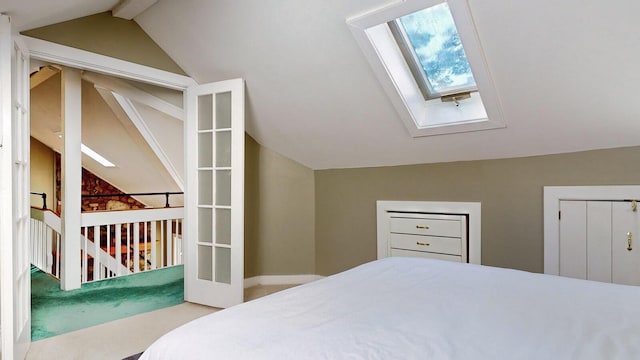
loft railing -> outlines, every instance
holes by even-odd
[[[80,247],[81,265],[80,270],[82,283],[182,264],[182,226],[184,211],[182,207],[176,208],[145,209],[137,210],[88,212],[81,215],[81,226]],[[65,263],[61,255],[62,242],[66,239],[61,233],[61,219],[50,210],[31,208],[31,262],[39,268],[59,278]]]
[[[50,210],[31,207],[30,232],[30,237],[31,263],[42,270],[54,276],[59,278],[60,274],[60,258],[62,241],[61,232],[61,223],[60,218]]]
[[[98,198],[109,197],[128,196],[132,197],[137,196],[148,196],[165,195],[165,206],[166,208],[170,207],[169,199],[170,195],[181,195],[185,193],[181,192],[150,192],[148,193],[130,193],[108,194],[83,194],[81,198]]]
[[[82,213],[81,221],[83,240],[82,248],[89,250],[92,246],[95,252],[101,249],[107,253],[112,260],[123,266],[107,266],[101,262],[98,264],[93,260],[89,251],[83,252],[81,263],[82,273],[82,282],[92,281],[182,264],[182,222],[184,214],[183,207],[173,208],[88,212]]]

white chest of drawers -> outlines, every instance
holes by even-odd
[[[480,203],[409,202],[400,202],[378,201],[378,258],[390,256],[424,257],[459,262],[465,262],[480,263],[480,246],[479,242],[480,230]],[[469,236],[470,230],[474,237]]]

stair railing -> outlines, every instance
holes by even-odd
[[[56,214],[49,210],[31,207],[31,212],[30,229],[31,263],[42,270],[54,276],[59,278],[60,273],[61,257],[60,259],[62,241],[61,230],[61,220]]]
[[[93,259],[89,251],[84,252],[81,262],[82,272],[82,282],[92,281],[109,278],[182,264],[182,224],[184,213],[184,208],[172,208],[86,212],[82,213],[81,220],[83,239],[83,248],[88,250],[91,246],[97,253],[101,248],[115,261],[119,262],[122,266],[115,269],[99,260]]]

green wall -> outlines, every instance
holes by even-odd
[[[543,272],[543,186],[584,185],[624,185],[640,183],[640,167],[636,164],[640,156],[640,146],[564,154],[509,159],[356,169],[326,170],[315,171],[316,199],[316,273],[323,275],[332,274],[376,258],[376,200],[455,201],[482,202],[482,264],[513,268],[536,272]]]
[[[260,145],[248,135],[246,137],[245,162],[245,278],[260,275],[282,275],[315,274],[314,212],[315,212],[314,174],[313,170],[280,155]]]
[[[105,12],[60,23],[29,30],[21,32],[24,35],[112,57],[184,75],[184,71],[145,33],[135,21],[113,17],[110,12]]]

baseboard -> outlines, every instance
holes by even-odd
[[[310,274],[308,275],[267,275],[257,276],[249,278],[244,279],[244,288],[246,288],[258,285],[283,285],[298,284],[302,284],[314,281],[325,277],[320,275],[314,275]]]

